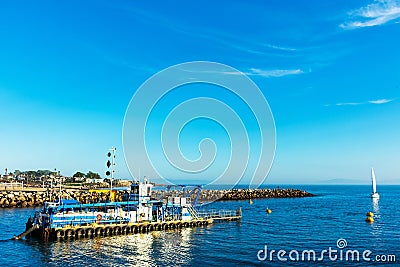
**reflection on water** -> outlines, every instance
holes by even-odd
[[[100,252],[101,245],[103,244],[102,239],[100,238],[96,238],[94,241],[93,249],[98,252]]]
[[[375,198],[372,199],[373,203],[373,210],[374,214],[379,215],[379,199]]]
[[[138,234],[136,235],[126,236],[122,236],[114,237],[115,249],[110,251],[112,253],[108,256],[118,257],[122,262],[125,258],[126,263],[135,264],[142,266],[151,266],[155,264],[152,255],[154,252],[153,246],[154,238],[152,234]]]
[[[380,186],[381,199],[377,200],[369,198],[370,186],[315,186],[308,190],[318,195],[312,198],[256,200],[252,206],[246,201],[219,202],[211,204],[214,209],[234,209],[242,206],[243,218],[241,223],[232,222],[216,223],[206,227],[186,228],[179,230],[157,231],[151,233],[88,239],[82,239],[47,243],[24,240],[16,242],[11,240],[0,242],[0,258],[1,266],[13,267],[28,266],[161,266],[258,266],[257,252],[266,245],[271,249],[299,250],[312,249],[319,251],[335,245],[338,238],[346,238],[350,249],[371,250],[375,254],[391,253],[400,258],[400,254],[398,242],[400,214],[398,208],[398,199],[400,199],[400,186]],[[26,218],[35,211],[31,209],[0,210],[0,240],[9,239],[14,234],[24,231]],[[365,213],[371,210],[375,215],[375,222],[371,224],[365,222]],[[273,209],[273,213],[268,215],[264,212],[267,206]],[[369,266],[368,262],[360,262],[351,266]],[[295,266],[310,266],[306,261]],[[325,266],[330,266],[332,262],[324,262]],[[283,266],[275,261],[272,265]],[[269,265],[268,261],[261,265]]]
[[[372,207],[374,215],[374,220],[376,221],[372,224],[371,225],[371,232],[372,236],[374,236],[376,242],[381,242],[382,226],[382,225],[379,207],[379,199],[375,198],[372,198]]]
[[[161,257],[167,260],[167,262],[174,262],[178,265],[187,265],[190,263],[192,256],[191,257],[190,239],[194,230],[195,229],[189,228],[185,228],[180,231],[176,232],[172,235],[165,232],[161,234],[165,240],[161,244],[161,248],[159,252]],[[179,251],[179,257],[175,252]]]
[[[151,233],[88,239],[64,241],[51,243],[48,248],[42,248],[42,252],[49,261],[55,265],[74,266],[78,266],[85,263],[85,259],[89,259],[93,266],[131,266],[148,266],[171,265],[172,262],[175,266],[189,265],[194,257],[192,243],[197,234],[201,234],[207,228],[186,228],[178,230],[165,231],[156,231]]]

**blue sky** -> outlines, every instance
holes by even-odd
[[[319,183],[338,178],[369,181],[370,166],[374,166],[378,179],[383,183],[399,183],[400,173],[400,122],[400,23],[400,1],[317,1],[205,1],[194,3],[183,2],[83,1],[1,1],[0,6],[0,148],[0,168],[27,170],[32,169],[57,169],[66,175],[71,175],[77,170],[86,172],[92,170],[103,174],[105,170],[105,154],[112,145],[117,147],[117,177],[129,178],[122,151],[122,126],[126,109],[133,94],[146,79],[165,68],[179,63],[198,60],[219,62],[233,67],[248,75],[262,91],[272,110],[276,126],[276,156],[266,183]],[[194,142],[186,136],[182,140],[182,151],[189,157],[196,157],[197,135]],[[225,134],[217,125],[209,126],[216,141]],[[225,156],[227,147],[224,140],[219,151]],[[208,129],[200,121],[194,129]],[[190,97],[193,92],[189,90],[185,93]],[[163,120],[154,121],[154,127]]]

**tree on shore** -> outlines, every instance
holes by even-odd
[[[85,177],[85,174],[81,172],[77,171],[73,176],[75,178],[80,178]]]
[[[90,171],[86,174],[86,178],[95,179],[101,179],[100,175],[97,173],[95,173],[91,171]]]

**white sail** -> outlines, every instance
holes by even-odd
[[[380,197],[378,193],[377,194],[376,185],[376,180],[375,173],[373,168],[371,168],[371,172],[372,186],[372,192],[371,197],[377,199]]]
[[[375,175],[374,170],[375,169],[371,168],[371,172],[372,186],[372,193],[376,193],[376,179]]]

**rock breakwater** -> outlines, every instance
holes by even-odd
[[[269,198],[290,198],[311,197],[315,195],[305,191],[297,189],[233,189],[231,190],[203,190],[199,196],[198,201],[202,203],[216,201],[241,200]],[[27,191],[21,190],[5,190],[0,192],[0,208],[10,208],[33,207],[42,206],[44,202],[48,202],[57,201],[60,197],[60,192],[55,190],[31,190]],[[110,194],[107,192],[90,192],[86,190],[74,190],[68,189],[61,192],[61,198],[66,199],[73,199],[77,200],[81,203],[90,203],[105,202],[110,200]],[[161,190],[153,191],[152,198],[159,199],[166,195],[175,196],[179,196],[180,192],[176,190],[168,192]],[[128,193],[128,191],[117,191],[115,195],[115,201],[122,201],[124,195]],[[192,196],[192,201],[196,197],[194,193]]]
[[[302,190],[296,189],[241,189],[237,190],[231,190],[223,195],[219,200],[245,200],[249,199],[272,198],[293,198],[310,197],[315,196],[308,192]]]
[[[21,191],[0,191],[0,208],[8,208],[33,207],[42,206],[46,202],[52,202],[57,201],[60,197],[60,192],[51,190],[45,191]],[[93,192],[77,190],[66,190],[61,193],[61,199],[73,199],[77,200],[82,203],[90,203],[105,202],[110,200],[110,194],[102,192]],[[116,201],[122,201],[122,193],[118,192],[116,196]]]

